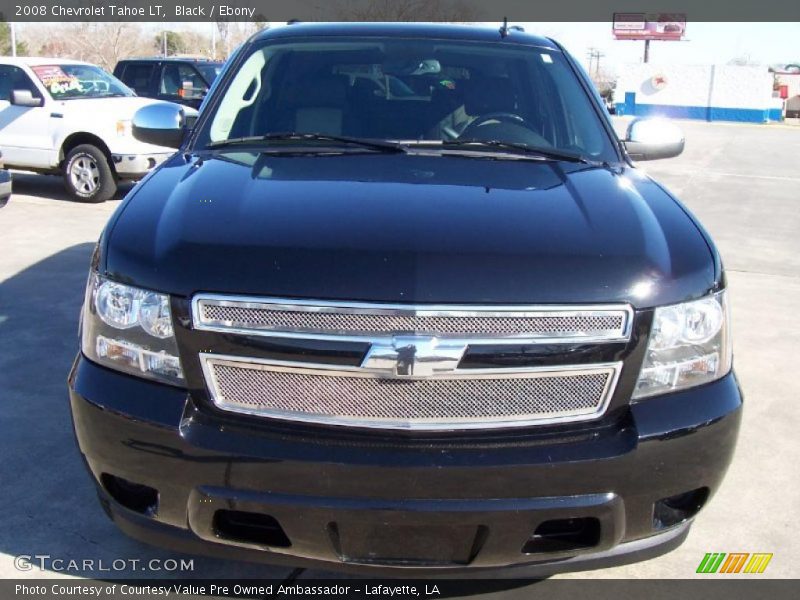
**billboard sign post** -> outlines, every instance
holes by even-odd
[[[644,63],[649,62],[649,46],[651,41],[680,41],[684,38],[686,29],[686,15],[682,13],[614,13],[613,20],[613,35],[616,40],[641,40],[645,41],[644,50]]]

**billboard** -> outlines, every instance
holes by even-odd
[[[686,28],[686,15],[682,13],[615,13],[613,21],[613,34],[616,40],[665,40],[679,41],[684,37]]]

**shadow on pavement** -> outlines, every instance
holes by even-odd
[[[168,577],[261,579],[286,577],[290,569],[198,557],[188,557],[142,544],[126,537],[107,519],[100,506],[74,440],[66,386],[67,375],[78,349],[78,321],[93,243],[84,243],[70,247],[37,263],[0,283],[0,424],[0,479],[3,483],[0,506],[4,521],[0,533],[0,553],[11,556],[44,554],[64,561],[90,559],[108,566],[118,559],[140,559],[140,565],[110,572],[93,570],[63,571],[52,569],[58,573],[93,578],[155,578]],[[145,571],[141,565],[152,558],[192,558],[194,567],[191,572]],[[17,571],[9,558],[0,569],[0,578],[38,576],[38,569]]]
[[[342,574],[231,561],[178,554],[132,540],[119,531],[103,513],[73,437],[66,383],[67,375],[78,349],[78,322],[93,243],[74,245],[29,267],[0,284],[0,389],[3,393],[0,409],[1,434],[0,439],[0,481],[4,482],[0,503],[4,526],[0,530],[0,553],[8,555],[7,567],[0,568],[0,578],[38,577],[38,565],[27,571],[17,571],[10,557],[48,555],[53,559],[101,562],[106,567],[123,558],[127,568],[112,571],[48,569],[55,573],[105,580],[123,578],[272,579],[311,585],[311,579],[353,579]],[[471,596],[520,588],[534,581],[508,580],[471,581],[464,579],[452,586],[452,594],[443,589],[442,597]],[[172,572],[143,570],[143,565],[151,559],[192,559],[192,571]],[[133,567],[130,560],[141,561]]]

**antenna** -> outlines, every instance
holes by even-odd
[[[503,22],[503,24],[499,30],[500,35],[504,38],[508,36],[509,30],[508,25],[508,21],[507,17],[504,17]]]

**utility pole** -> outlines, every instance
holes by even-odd
[[[601,52],[596,48],[590,48],[587,53],[589,60],[589,75],[593,74],[598,75],[600,71],[600,59],[606,55]]]
[[[212,60],[216,60],[217,56],[216,55],[216,42],[217,26],[215,21],[213,24],[212,22]]]
[[[644,42],[644,54],[643,61],[644,63],[648,63],[649,61],[650,39],[645,39]]]
[[[601,59],[606,55],[598,50],[595,55],[596,60],[595,65],[595,74],[599,76],[600,72],[600,63]]]
[[[165,29],[163,34],[162,35],[164,39],[164,58],[167,58],[167,30]]]
[[[16,39],[15,22],[9,22],[10,28],[11,55],[13,57],[17,57],[16,43]]]

